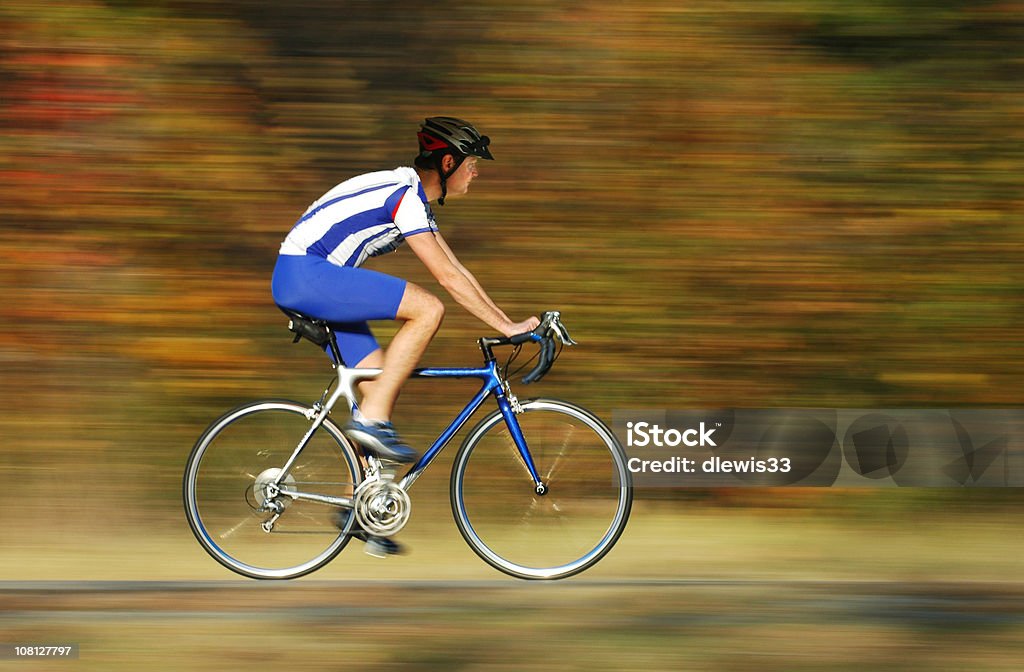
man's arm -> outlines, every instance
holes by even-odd
[[[436,233],[435,236],[436,241],[452,263],[471,282],[481,295],[486,302],[505,319],[511,321],[503,311],[496,305],[483,288],[475,277],[467,268],[463,266],[440,233]]]
[[[439,233],[430,234],[425,233],[412,236],[406,239],[408,245],[436,279],[459,305],[489,326],[507,336],[525,332],[535,328],[540,322],[535,316],[518,323],[512,321],[490,298],[476,279],[459,261]]]

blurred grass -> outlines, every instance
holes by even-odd
[[[1022,540],[1006,535],[1004,523],[1010,510],[991,505],[972,512],[874,509],[864,507],[765,509],[707,507],[703,505],[640,501],[621,540],[607,557],[580,577],[580,582],[679,579],[698,581],[841,582],[996,584],[1016,585],[1020,583]],[[196,543],[186,525],[148,519],[140,512],[126,515],[95,507],[89,533],[76,532],[77,525],[46,521],[39,525],[31,513],[8,527],[8,546],[0,556],[0,575],[6,581],[142,582],[147,581],[224,581],[255,584],[218,565]],[[340,556],[304,581],[335,580],[492,581],[523,584],[490,568],[469,549],[458,533],[442,493],[418,490],[412,520],[400,536],[410,554],[382,560],[365,555],[361,544],[353,542]]]
[[[512,315],[560,307],[581,347],[568,352],[541,386],[519,392],[571,398],[607,417],[613,408],[1019,406],[1022,395],[1022,135],[1024,30],[1019,3],[807,1],[571,3],[322,3],[263,4],[190,0],[37,3],[14,0],[0,6],[0,312],[4,457],[23,530],[0,554],[13,579],[33,560],[72,572],[64,558],[107,552],[100,539],[182,533],[178,481],[189,447],[210,420],[237,402],[266,395],[314,400],[330,376],[325,361],[306,345],[292,347],[268,291],[277,246],[299,213],[328,187],[354,173],[410,162],[416,123],[427,114],[457,114],[473,120],[493,138],[497,162],[486,165],[471,197],[437,210],[441,228],[462,258]],[[827,496],[896,515],[929,507],[942,512],[973,505],[989,512],[987,525],[1015,529],[1018,492],[875,492]],[[714,506],[802,508],[842,528],[842,506],[821,507],[821,495],[641,492],[641,496]],[[405,393],[398,418],[404,432],[423,444],[459,404],[426,383]],[[454,308],[426,360],[432,364],[470,364],[481,326]],[[407,251],[382,260],[374,267],[437,288]],[[1013,538],[995,533],[978,542],[1001,557]],[[907,529],[907,563],[913,564],[916,535]],[[179,571],[171,560],[144,572]],[[953,543],[933,547],[940,564]],[[657,571],[691,571],[667,562]]]

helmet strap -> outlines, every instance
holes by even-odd
[[[447,179],[459,169],[459,168],[467,156],[452,152],[454,153],[446,154],[436,157],[435,166],[440,179],[441,195],[437,202],[440,207],[444,205],[447,192]],[[443,168],[443,157],[450,155],[455,159],[455,163],[451,170],[445,172]]]

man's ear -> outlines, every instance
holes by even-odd
[[[441,165],[442,169],[446,174],[451,172],[455,168],[456,162],[455,157],[451,154],[447,154],[442,157]]]

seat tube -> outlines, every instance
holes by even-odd
[[[513,438],[522,459],[536,485],[541,486],[542,482],[538,473],[524,436],[516,414],[512,409],[511,405],[503,393],[496,394],[498,406],[508,429]]]

